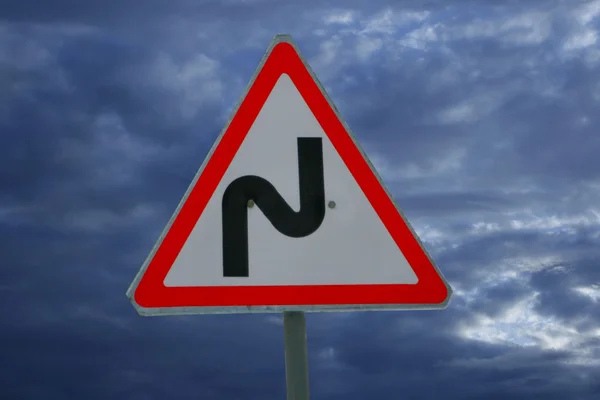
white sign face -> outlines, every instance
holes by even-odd
[[[213,195],[166,277],[164,282],[166,286],[281,285],[395,284],[416,284],[417,277],[373,208],[288,75],[282,74]],[[249,277],[223,277],[221,200],[225,190],[232,181],[244,175],[260,176],[271,182],[290,206],[297,211],[300,207],[297,137],[322,137],[325,192],[325,202],[335,201],[335,208],[326,208],[325,217],[320,227],[313,234],[300,238],[293,238],[280,234],[257,206],[248,209]]]
[[[167,227],[129,289],[128,296],[141,315],[160,315],[213,313],[393,309],[445,309],[451,295],[450,288],[393,201],[373,168],[294,45],[289,36],[277,36],[262,61],[245,96],[199,171]]]

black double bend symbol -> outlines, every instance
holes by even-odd
[[[222,197],[223,259],[223,276],[228,277],[249,277],[248,226],[248,203],[251,199],[259,208],[275,229],[284,235],[295,238],[305,237],[316,231],[322,223],[325,215],[325,201],[322,138],[307,138],[301,137],[297,139],[300,204],[299,212],[294,211],[270,182],[258,176],[248,175],[235,179],[226,189]]]

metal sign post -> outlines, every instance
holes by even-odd
[[[307,349],[306,324],[305,312],[294,311],[292,312],[283,312],[284,336],[285,357],[287,400],[309,400],[308,354]]]

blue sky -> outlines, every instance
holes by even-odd
[[[186,1],[57,1],[25,0],[4,5],[0,11],[0,252],[4,256],[0,276],[0,398],[5,399],[268,399],[285,397],[282,319],[275,315],[252,315],[140,318],[125,296],[126,289],[175,208],[274,35],[290,32],[455,291],[449,309],[442,311],[313,314],[307,317],[313,399],[597,399],[600,394],[600,208],[600,45],[600,1],[513,1],[437,0],[319,1],[287,2],[268,0]]]

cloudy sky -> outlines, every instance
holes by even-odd
[[[350,1],[200,0],[142,1],[24,0],[4,2],[0,12],[0,249],[0,399],[284,399],[285,389],[282,325],[278,315],[238,315],[159,318],[140,318],[124,293],[186,189],[275,34],[290,32],[455,291],[452,301],[445,311],[311,314],[307,317],[313,399],[597,399],[600,395],[600,51],[600,1],[400,0]]]

